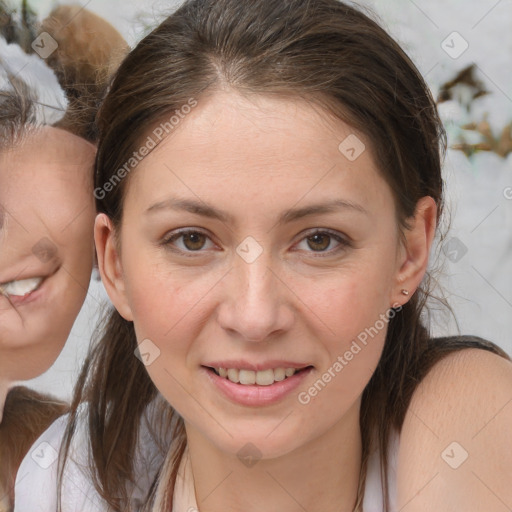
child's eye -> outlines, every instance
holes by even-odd
[[[174,233],[167,237],[162,241],[162,245],[178,252],[185,253],[188,257],[192,253],[198,253],[203,252],[202,249],[208,249],[212,247],[213,243],[207,235],[199,230],[191,229],[186,229]],[[317,230],[304,237],[297,246],[299,247],[301,243],[306,243],[307,248],[299,249],[307,252],[322,253],[335,253],[349,246],[350,242],[338,234],[333,233],[325,230]],[[336,248],[328,250],[332,245],[334,239],[337,244]],[[211,244],[209,247],[208,242]]]

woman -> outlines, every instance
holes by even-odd
[[[511,417],[509,402],[512,367],[507,355],[493,344],[474,337],[432,339],[422,316],[430,292],[427,265],[443,206],[441,162],[445,135],[428,88],[409,58],[375,22],[355,8],[333,0],[270,2],[263,0],[189,0],[143,40],[122,63],[99,115],[100,141],[96,161],[95,191],[97,211],[95,239],[101,276],[114,307],[79,379],[66,433],[63,423],[53,426],[47,440],[63,446],[59,491],[63,510],[134,510],[175,511],[262,510],[353,511],[498,510],[512,500],[508,482],[512,460],[505,448]],[[55,482],[54,472],[31,478]]]

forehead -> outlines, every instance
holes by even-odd
[[[341,190],[364,203],[374,201],[377,205],[391,198],[391,192],[379,172],[371,154],[369,141],[353,128],[316,105],[299,98],[256,95],[245,96],[229,91],[221,91],[201,99],[196,107],[182,117],[168,136],[139,163],[131,179],[132,183],[128,188],[127,201],[136,194],[139,200],[158,198],[177,190],[181,196],[196,196],[233,205],[237,202],[247,205],[247,195],[259,197],[261,201],[295,202],[305,195],[315,195],[318,199]]]
[[[244,95],[230,90],[211,93],[200,100],[199,104],[186,115],[181,116],[171,133],[164,138],[162,147],[170,145],[174,154],[187,153],[187,157],[208,162],[207,168],[219,164],[225,166],[225,157],[231,158],[233,164],[238,161],[245,163],[242,167],[250,167],[251,157],[261,160],[268,160],[268,166],[264,168],[260,166],[261,171],[274,169],[286,161],[299,160],[305,156],[309,156],[331,162],[339,156],[338,146],[341,138],[354,134],[354,129],[319,106],[298,97],[261,95],[256,94]],[[318,151],[311,152],[311,146],[322,144]],[[191,146],[203,150],[190,153]],[[210,160],[210,156],[216,156],[215,160]],[[365,138],[359,134],[359,138]]]
[[[0,190],[9,188],[11,191],[30,184],[32,189],[40,183],[45,183],[51,185],[52,180],[61,180],[65,177],[76,180],[78,186],[83,186],[85,180],[90,181],[95,150],[94,146],[87,141],[64,130],[48,126],[45,126],[28,131],[19,143],[0,151]]]
[[[0,158],[4,161],[8,160],[13,168],[19,167],[18,165],[35,161],[52,164],[57,164],[62,162],[79,164],[90,163],[91,156],[95,151],[95,147],[90,143],[84,139],[62,129],[50,126],[42,126],[38,127],[28,127],[24,135],[19,142],[11,147],[5,148],[0,152]]]
[[[43,127],[29,133],[17,144],[0,152],[0,229],[4,229],[10,216],[14,216],[20,223],[22,218],[28,225],[29,218],[36,217],[44,218],[46,223],[52,221],[59,216],[67,215],[81,204],[85,203],[91,195],[92,183],[92,173],[95,151],[94,146],[83,139],[67,132],[53,127]],[[18,223],[10,223],[13,228]]]

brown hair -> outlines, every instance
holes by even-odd
[[[304,98],[338,117],[366,136],[382,174],[394,194],[399,224],[403,233],[420,197],[432,196],[441,214],[443,207],[442,159],[446,148],[446,136],[428,86],[404,51],[370,16],[337,0],[189,0],[139,43],[122,64],[98,116],[100,139],[95,168],[96,189],[111,181],[140,144],[143,136],[164,116],[186,104],[188,100],[222,88],[231,88],[241,93],[278,94]],[[157,390],[133,352],[137,346],[133,325],[113,310],[108,313],[102,335],[87,360],[76,388],[64,451],[64,457],[74,432],[79,404],[87,400],[92,478],[99,493],[115,511],[130,509],[126,483],[134,480],[133,456],[141,419],[149,403],[157,396]],[[431,292],[428,274],[422,285],[390,322],[380,363],[363,393],[359,422],[364,446],[356,511],[362,507],[368,459],[375,435],[381,450],[382,485],[387,511],[389,507],[386,449],[392,427],[400,431],[413,391],[430,369],[448,353],[475,346],[508,358],[507,354],[493,344],[476,337],[433,338],[420,318]],[[122,220],[123,198],[130,180],[128,176],[107,194],[97,194],[97,209],[109,216],[117,230]],[[175,464],[166,503],[170,510],[178,463],[186,445],[182,421],[178,416],[174,436]],[[159,410],[167,420],[177,415],[167,403]]]
[[[44,395],[25,387],[18,386],[11,389],[7,395],[4,407],[2,420],[0,426],[0,511],[4,505],[8,511],[13,503],[15,478],[19,465],[35,440],[47,429],[54,420],[67,412],[69,406],[48,395]]]
[[[18,143],[24,134],[26,134],[36,123],[36,99],[29,86],[19,79],[12,77],[11,82],[14,90],[0,91],[0,150]]]

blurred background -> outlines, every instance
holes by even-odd
[[[439,302],[431,302],[433,334],[474,334],[493,341],[512,354],[512,41],[512,0],[431,0],[425,3],[418,0],[365,0],[352,3],[371,10],[373,15],[398,41],[416,64],[431,88],[447,130],[449,146],[444,167],[447,207],[444,227],[451,227],[443,240],[439,240],[432,252],[432,271],[439,284],[437,293],[448,301],[456,314],[454,319]],[[109,301],[100,282],[93,277],[87,299],[62,354],[48,372],[27,384],[39,390],[68,399],[86,350],[101,307],[107,307]],[[132,47],[150,30],[175,9],[181,2],[156,0],[82,0],[81,5],[105,18],[120,31]],[[57,3],[52,0],[32,0],[29,4],[42,17],[46,16]]]

